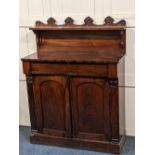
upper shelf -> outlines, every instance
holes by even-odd
[[[118,22],[114,23],[114,19],[112,17],[108,16],[109,17],[106,17],[103,24],[102,25],[98,25],[94,24],[93,19],[89,17],[85,18],[84,20],[84,24],[82,25],[78,25],[74,24],[74,20],[70,17],[66,18],[65,20],[65,24],[61,25],[57,25],[55,20],[54,18],[50,18],[47,20],[47,24],[44,23],[40,21],[37,21],[35,27],[30,27],[30,30],[36,31],[37,30],[120,30],[125,28],[126,27],[126,23],[125,20],[121,20]]]

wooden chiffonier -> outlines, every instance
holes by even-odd
[[[48,19],[47,24],[37,21],[35,27],[29,27],[36,34],[37,52],[22,59],[24,72],[26,76],[28,95],[31,126],[31,130],[30,139],[31,143],[47,144],[71,147],[82,148],[114,153],[120,153],[125,137],[124,92],[124,79],[124,61],[126,33],[125,28],[126,24],[124,20],[118,22],[114,22],[113,18],[109,17],[105,18],[103,25],[95,25],[90,17],[85,18],[83,25],[75,25],[73,19],[69,17],[65,21],[65,25],[57,25],[55,20],[51,18]]]

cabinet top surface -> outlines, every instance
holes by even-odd
[[[38,53],[34,53],[23,58],[22,57],[22,61],[26,61],[41,62],[49,62],[66,63],[117,63],[119,60],[124,54],[119,54],[119,55],[114,52],[100,53],[102,52],[66,52],[54,52],[50,53],[50,57],[49,58],[48,54],[43,56],[44,55],[39,55]]]

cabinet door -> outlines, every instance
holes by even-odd
[[[109,112],[110,114],[109,103],[109,85],[107,80],[95,78],[73,78],[71,81],[71,89],[73,97],[72,96],[73,116],[73,131],[74,137],[82,139],[86,139],[97,140],[101,141],[104,140],[109,140],[111,135],[110,134],[110,117]]]
[[[71,136],[70,128],[70,113],[69,98],[68,81],[66,77],[56,76],[36,76],[34,79],[34,85],[35,107],[36,112],[35,110],[37,121],[37,128],[39,133],[42,133],[54,136]]]

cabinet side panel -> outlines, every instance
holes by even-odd
[[[118,64],[118,71],[119,87],[119,129],[120,135],[124,135],[125,133],[125,58],[123,57]]]

